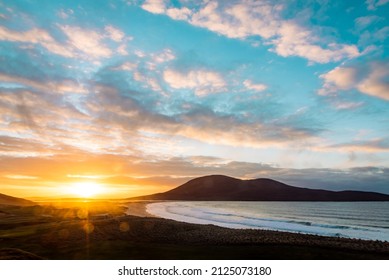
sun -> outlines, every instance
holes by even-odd
[[[90,198],[95,196],[103,192],[103,188],[99,183],[88,181],[84,182],[78,182],[74,183],[70,186],[69,187],[70,192],[80,197],[86,198]]]

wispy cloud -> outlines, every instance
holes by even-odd
[[[342,110],[346,110],[355,109],[360,107],[363,106],[364,103],[363,102],[341,101],[337,100],[332,103],[336,109]]]
[[[270,45],[272,50],[282,57],[297,56],[305,58],[312,62],[321,63],[327,63],[333,61],[339,61],[343,59],[357,57],[361,54],[355,45],[342,44],[316,36],[310,28],[299,24],[297,20],[293,19],[283,19],[282,12],[285,6],[281,4],[275,4],[269,1],[246,1],[242,2],[236,1],[229,2],[217,1],[206,1],[202,3],[196,8],[183,7],[180,9],[170,7],[170,1],[165,1],[161,0],[155,1],[146,1],[141,7],[150,12],[158,14],[165,14],[176,20],[184,20],[196,26],[202,27],[231,38],[244,39],[257,36],[264,39],[266,45]],[[177,12],[181,12],[181,17],[177,16]]]
[[[66,43],[58,41],[46,30],[36,28],[25,31],[18,31],[9,29],[3,26],[0,26],[0,40],[28,44],[39,45],[46,49],[51,53],[70,58],[78,58],[87,56],[98,59],[99,58],[106,58],[112,56],[113,51],[104,41],[109,39],[117,43],[124,41],[122,40],[128,41],[132,39],[132,37],[125,37],[124,33],[118,29],[112,26],[106,26],[103,33],[101,30],[92,30],[84,29],[78,26],[62,25],[58,25],[58,28],[66,35],[67,39]],[[119,45],[119,53],[125,54],[124,45]]]
[[[367,9],[370,10],[376,10],[377,8],[386,4],[389,3],[389,0],[366,0]]]
[[[67,19],[72,15],[74,14],[74,10],[70,9],[62,9],[57,12],[58,17],[62,18],[63,19]]]
[[[344,150],[351,151],[372,152],[382,151],[383,152],[388,152],[389,150],[389,138],[375,138],[377,139],[363,140],[359,140],[346,143],[342,143],[330,146],[329,148],[340,148]]]
[[[10,41],[14,42],[27,43],[38,45],[40,45],[45,48],[52,53],[67,57],[75,57],[72,51],[62,44],[58,42],[46,31],[42,29],[33,29],[26,31],[19,31],[11,30],[3,26],[0,26],[0,40]]]
[[[0,81],[3,83],[11,83],[21,88],[32,88],[37,90],[59,94],[69,93],[78,94],[83,94],[87,93],[87,89],[81,84],[75,81],[69,79],[57,81],[53,80],[47,81],[40,81],[19,76],[14,76],[0,73]]]
[[[369,15],[371,16],[365,16],[356,18],[355,20],[355,24],[358,30],[362,30],[366,28],[370,25],[375,23],[378,22],[384,18],[374,15]]]
[[[254,83],[250,80],[245,80],[243,83],[243,84],[247,89],[256,91],[260,92],[266,90],[267,88],[268,87],[264,84],[260,83]]]

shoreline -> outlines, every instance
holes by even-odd
[[[0,228],[0,259],[46,259],[75,260],[88,259],[111,260],[161,260],[165,259],[176,260],[214,259],[239,260],[249,259],[258,260],[314,260],[318,259],[325,260],[333,259],[342,260],[349,260],[366,259],[377,260],[381,259],[389,260],[389,242],[360,240],[338,237],[328,237],[315,235],[256,229],[233,229],[208,224],[206,225],[194,224],[156,217],[152,217],[147,213],[146,208],[150,201],[124,201],[120,203],[121,212],[107,216],[88,219],[73,218],[69,219],[60,219],[53,217],[35,217],[28,225],[22,220],[13,224],[3,224],[3,229]],[[13,221],[15,216],[8,216],[9,221]],[[123,209],[125,205],[130,205],[128,209]]]
[[[147,204],[168,201],[138,201],[137,206],[141,208],[141,212],[144,216],[134,216],[140,218],[144,218],[162,224],[168,224],[176,228],[175,232],[179,235],[170,236],[169,241],[180,244],[194,244],[197,246],[241,246],[246,249],[249,246],[254,246],[260,252],[265,251],[267,255],[261,256],[255,255],[259,259],[384,259],[389,260],[389,241],[368,240],[344,237],[327,236],[305,233],[292,232],[267,229],[237,229],[219,226],[211,224],[198,224],[173,220],[151,215],[146,210]],[[229,254],[225,254],[227,259],[233,259],[228,257]],[[250,251],[246,256],[251,256]],[[286,250],[292,250],[288,254]],[[269,250],[275,250],[270,253]]]
[[[140,217],[155,217],[162,218],[151,214],[147,212],[146,208],[148,204],[150,204],[160,202],[166,202],[164,201],[146,201],[141,200],[137,201],[129,202],[124,203],[125,207],[127,207],[127,210],[124,212],[128,215]]]
[[[340,234],[338,235],[324,234],[313,232],[297,231],[267,227],[262,228],[253,226],[251,227],[248,226],[236,227],[232,225],[228,227],[228,223],[221,223],[209,221],[205,219],[201,221],[201,218],[194,218],[196,219],[200,219],[200,222],[196,222],[185,220],[186,219],[181,220],[168,217],[160,216],[152,214],[147,211],[147,206],[151,204],[158,203],[173,202],[177,201],[165,200],[140,200],[132,202],[127,203],[128,209],[125,214],[141,217],[152,217],[175,221],[176,222],[182,222],[195,225],[212,225],[224,228],[231,229],[244,230],[248,229],[270,231],[290,233],[305,235],[322,236],[322,237],[339,238],[352,239],[357,240],[372,241],[389,242],[388,239],[378,239],[369,238],[345,236]],[[189,217],[190,219],[194,217]]]

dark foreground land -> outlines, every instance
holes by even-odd
[[[102,204],[84,203],[69,207],[37,206],[22,207],[14,206],[0,206],[0,259],[101,259],[105,260],[116,259],[389,259],[389,242],[367,241],[270,231],[256,230],[242,230],[230,229],[209,225],[196,225],[151,217],[144,217],[125,215],[125,209],[115,204]]]

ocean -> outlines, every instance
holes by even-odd
[[[242,202],[220,201],[214,202],[204,201],[178,201],[174,202],[164,202],[148,204],[146,209],[150,214],[164,218],[196,224],[211,224],[229,228],[252,229],[263,229],[329,236],[335,236],[371,240],[389,241],[389,202]]]

